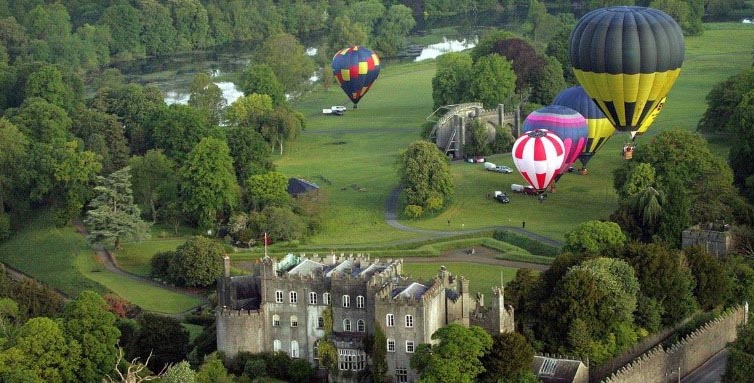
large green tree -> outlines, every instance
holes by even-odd
[[[291,197],[287,192],[288,178],[284,174],[276,172],[268,172],[263,174],[253,175],[246,181],[247,193],[251,204],[254,209],[260,211],[269,206],[285,207],[290,205]]]
[[[411,367],[417,369],[421,376],[418,382],[425,383],[436,383],[445,382],[468,383],[474,382],[477,376],[485,370],[480,359],[492,348],[492,339],[486,331],[477,326],[466,327],[455,323],[439,329],[432,335],[432,339],[438,343],[430,345],[424,344],[420,345],[411,360]]]
[[[416,141],[408,146],[406,150],[400,154],[398,166],[398,173],[409,205],[415,205],[426,207],[431,204],[430,199],[439,199],[441,207],[449,201],[453,194],[453,187],[448,160],[435,144],[425,141]]]
[[[733,111],[729,120],[729,126],[735,137],[731,145],[728,157],[729,162],[734,174],[734,182],[751,203],[754,199],[754,90],[750,90],[749,92],[744,94],[734,111]]]
[[[237,183],[229,150],[225,141],[214,138],[203,138],[188,155],[187,159],[179,171],[179,185],[185,212],[191,216],[202,229],[215,229],[219,216],[229,212],[236,205],[239,197],[239,187]]]
[[[260,62],[269,65],[273,70],[287,92],[299,92],[307,88],[309,83],[309,79],[314,72],[315,68],[314,64],[310,57],[306,55],[304,46],[293,36],[285,33],[281,33],[267,38],[259,49],[257,56]]]
[[[148,237],[148,226],[140,217],[141,211],[134,202],[131,181],[130,168],[126,167],[113,173],[107,177],[97,176],[97,185],[94,189],[96,194],[94,198],[89,204],[89,210],[84,221],[89,231],[86,239],[92,243],[101,243],[107,245],[112,245],[116,248],[120,248],[121,240],[138,240]]]
[[[387,57],[395,56],[403,45],[405,39],[416,23],[414,19],[410,8],[402,4],[394,4],[388,9],[375,31],[374,36],[374,48]]]
[[[512,67],[510,61],[498,55],[490,55],[482,57],[472,65],[472,74],[470,82],[470,91],[475,100],[483,103],[485,107],[491,109],[497,107],[498,104],[503,103],[515,92],[515,84],[517,76]]]
[[[455,52],[443,54],[437,58],[436,63],[437,68],[435,75],[432,79],[432,93],[434,104],[434,108],[438,108],[442,106],[456,104],[467,101],[471,101],[470,88],[469,90],[472,74],[472,67],[473,63],[471,57],[466,53]]]
[[[754,322],[750,321],[739,329],[737,338],[730,346],[730,354],[726,365],[726,369],[721,381],[725,383],[749,383],[754,382]]]
[[[152,222],[156,223],[158,219],[159,213],[169,202],[177,200],[178,180],[174,162],[170,159],[160,150],[149,150],[145,155],[132,157],[129,161],[129,166],[131,170],[133,193],[135,201],[140,205],[146,208],[151,214]]]
[[[209,286],[215,282],[222,272],[222,257],[225,251],[222,245],[211,239],[199,236],[194,236],[176,249],[175,254],[171,257],[168,272],[174,282],[180,285],[193,286]]]
[[[124,133],[122,124],[118,121],[116,116],[99,111],[95,109],[81,107],[76,109],[72,115],[72,123],[71,132],[84,142],[84,149],[95,153],[99,155],[103,173],[108,174],[127,165],[129,154],[129,148]]]
[[[217,135],[210,115],[190,106],[175,104],[152,115],[148,128],[151,133],[152,148],[164,150],[165,154],[181,164],[188,154],[203,138]]]
[[[718,83],[710,90],[706,97],[707,107],[697,126],[697,130],[707,133],[731,131],[732,125],[731,117],[736,110],[744,95],[749,92],[754,88],[754,68],[749,68]]]
[[[265,64],[251,65],[243,71],[241,75],[241,88],[245,95],[255,94],[266,94],[272,99],[273,105],[279,105],[285,102],[285,89],[273,70],[269,65]]]
[[[236,176],[238,180],[245,181],[249,179],[252,175],[259,175],[274,170],[275,167],[272,161],[272,150],[262,135],[253,129],[242,127],[229,128],[226,133],[226,137],[227,141],[233,161]]]
[[[78,382],[76,375],[77,364],[81,357],[81,345],[74,340],[67,339],[58,322],[46,317],[31,318],[19,330],[9,348],[0,352],[0,376],[17,377],[24,376],[28,381],[37,382]]]
[[[562,251],[569,251],[578,253],[585,252],[598,253],[610,247],[623,245],[627,240],[626,236],[622,233],[620,226],[613,222],[594,221],[589,221],[583,222],[570,231],[565,235],[566,243]]]
[[[137,331],[126,346],[128,360],[138,358],[142,361],[149,359],[148,368],[153,371],[160,371],[168,365],[178,363],[186,358],[189,342],[189,336],[188,332],[177,319],[156,314],[145,313],[138,320]]]
[[[195,76],[190,87],[190,97],[188,103],[191,106],[207,113],[210,121],[214,125],[218,125],[227,102],[223,97],[222,91],[217,84],[215,84],[210,76],[204,73],[200,73]]]
[[[516,382],[520,381],[523,375],[532,375],[531,368],[535,353],[534,349],[524,336],[516,332],[509,332],[492,335],[492,339],[493,343],[490,349],[481,360],[485,370],[481,375],[479,381],[486,383],[496,383],[500,381],[509,382]]]

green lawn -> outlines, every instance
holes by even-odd
[[[138,275],[145,276],[149,276],[151,269],[150,261],[155,254],[160,252],[173,251],[180,245],[184,243],[186,239],[169,238],[171,239],[153,240],[149,240],[136,243],[130,243],[124,244],[122,249],[112,251],[119,266],[125,270]]]
[[[426,283],[436,276],[441,266],[445,266],[453,275],[459,276],[463,276],[470,280],[469,288],[472,294],[480,292],[490,297],[492,286],[501,286],[501,282],[506,283],[512,280],[515,276],[517,269],[507,267],[491,265],[484,265],[468,263],[446,263],[439,262],[435,263],[403,263],[403,274],[412,276]]]
[[[395,162],[398,153],[409,143],[419,138],[420,126],[432,111],[431,82],[435,68],[433,62],[405,64],[385,64],[378,80],[356,110],[348,110],[343,117],[322,116],[321,108],[336,104],[350,105],[339,88],[334,86],[327,91],[316,91],[294,106],[307,115],[307,128],[286,154],[276,162],[279,170],[288,175],[304,177],[318,183],[328,193],[330,200],[323,232],[307,241],[311,245],[383,243],[421,236],[394,230],[384,223],[384,204],[389,191],[397,185]],[[510,190],[510,184],[526,182],[517,174],[503,175],[482,170],[482,166],[458,162],[451,165],[457,192],[451,206],[441,214],[415,221],[403,220],[403,224],[425,229],[447,229],[449,219],[453,230],[471,229],[497,225],[520,226],[524,220],[528,230],[560,240],[576,225],[586,220],[605,219],[617,207],[618,201],[612,187],[612,171],[621,164],[620,149],[629,137],[624,133],[615,136],[589,164],[590,175],[565,174],[557,186],[557,193],[551,193],[545,203],[515,194],[510,205],[502,205],[485,196],[495,190]],[[754,27],[733,23],[708,24],[704,36],[686,37],[686,57],[680,78],[668,97],[668,102],[649,133],[637,140],[639,146],[657,132],[675,127],[693,131],[706,106],[705,97],[714,84],[750,66]],[[496,155],[490,161],[500,164],[513,165],[509,155]],[[725,145],[715,144],[712,150],[725,156]]]

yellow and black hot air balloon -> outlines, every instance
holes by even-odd
[[[638,130],[669,92],[679,75],[684,57],[684,41],[681,29],[671,16],[656,9],[633,6],[619,6],[599,9],[589,12],[580,19],[570,36],[569,53],[574,72],[580,84],[619,131],[634,132]]]

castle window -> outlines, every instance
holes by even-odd
[[[386,317],[386,326],[389,327],[394,327],[395,323],[394,316],[394,314],[387,314]]]
[[[297,292],[293,291],[292,290],[289,294],[289,299],[290,303],[297,303]]]
[[[325,324],[324,319],[325,318],[320,316],[319,318],[318,316],[317,328],[324,328]]]
[[[406,341],[406,353],[414,353],[415,346],[413,341]]]
[[[339,365],[339,369],[343,371],[359,371],[364,369],[366,365],[366,355],[363,351],[359,350],[349,349],[339,349],[338,352]]]
[[[343,328],[345,332],[351,332],[352,328],[351,327],[351,323],[350,319],[344,319],[343,322]]]
[[[291,327],[298,327],[298,321],[297,316],[294,315],[290,317],[290,321]]]
[[[319,341],[321,340],[318,340],[314,342],[313,347],[313,359],[315,360],[320,360],[318,352],[319,348]]]
[[[343,307],[347,307],[346,308],[350,307],[350,296],[348,295],[343,295],[342,298],[342,303]]]
[[[408,371],[406,367],[396,367],[395,373],[396,381],[400,383],[404,383],[408,382]]]
[[[277,290],[275,294],[275,299],[276,303],[283,303],[283,291],[279,290]]]
[[[323,304],[328,305],[330,304],[330,294],[328,293],[323,293]]]
[[[393,339],[387,339],[387,351],[390,352],[395,352],[395,340]]]
[[[405,327],[410,328],[414,327],[413,326],[413,316],[411,315],[406,315],[405,318]]]
[[[298,358],[299,356],[299,346],[297,341],[296,340],[292,340],[294,341],[291,341],[291,354],[290,354],[292,358]]]
[[[315,292],[310,292],[309,295],[309,304],[312,305],[316,305],[317,303],[317,293]]]
[[[365,332],[365,324],[364,320],[359,319],[357,322],[357,332]]]
[[[272,316],[272,326],[275,327],[279,327],[280,325],[280,316],[276,314]]]
[[[365,301],[364,296],[357,296],[356,300],[356,304],[357,308],[364,308],[364,303]]]
[[[279,352],[281,349],[281,341],[276,339],[276,340],[273,341],[273,351],[275,352]]]

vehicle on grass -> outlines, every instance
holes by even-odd
[[[484,162],[484,168],[487,170],[493,170],[497,165],[493,163],[489,162]]]
[[[534,187],[530,186],[525,186],[523,189],[523,193],[527,195],[537,195],[538,193],[536,189]]]
[[[482,163],[486,162],[486,158],[482,156],[469,156],[471,157],[467,157],[466,160],[469,163]]]
[[[347,109],[345,106],[331,106],[333,107],[323,109],[322,112],[323,114],[328,115],[342,116]]]
[[[510,203],[510,200],[506,193],[501,191],[495,191],[494,194],[494,199],[501,203]]]
[[[507,173],[512,173],[512,169],[510,167],[502,165],[498,166],[493,167],[495,168],[487,168],[488,171],[492,171],[502,173],[509,174]]]

